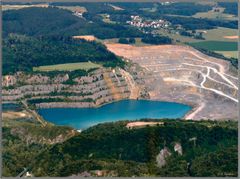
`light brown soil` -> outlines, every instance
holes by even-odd
[[[224,38],[229,39],[238,39],[240,37],[238,36],[224,36]]]
[[[85,35],[83,36],[73,36],[74,39],[84,39],[88,41],[93,41],[97,39],[93,36],[91,35]]]
[[[130,129],[136,127],[144,127],[148,125],[149,126],[153,126],[159,124],[157,125],[162,125],[165,123],[163,122],[143,122],[137,121],[139,122],[131,122],[126,125],[126,127]]]
[[[147,75],[145,75],[144,79],[150,95],[150,99],[154,100],[176,102],[187,104],[193,106],[193,110],[184,118],[197,120],[202,119],[237,119],[237,108],[238,100],[236,95],[238,90],[237,79],[237,74],[231,70],[230,63],[221,59],[214,58],[203,54],[200,52],[188,46],[170,45],[136,46],[115,43],[106,43],[107,48],[115,54],[138,64],[145,69]]]
[[[2,113],[2,117],[5,121],[5,119],[10,119],[8,120],[22,118],[29,116],[29,114],[25,111],[17,112],[11,111],[7,111],[9,112],[4,112]]]
[[[122,8],[117,6],[111,5],[109,5],[113,8],[115,9],[113,10],[119,10],[117,11],[121,10],[125,10]]]

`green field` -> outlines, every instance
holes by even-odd
[[[192,46],[198,48],[200,48],[212,51],[237,51],[238,46],[237,43],[237,42],[218,41],[205,41],[201,42],[198,42],[188,43]]]
[[[238,34],[238,30],[236,29],[232,29],[228,28],[218,27],[219,28],[208,30],[199,30],[197,31],[206,32],[203,35],[204,38],[209,41],[229,41],[233,42],[233,41],[237,42],[237,39],[233,39],[223,38],[226,36],[236,36]]]
[[[100,68],[101,66],[101,65],[90,62],[80,62],[78,63],[68,63],[64,64],[50,65],[45,66],[33,67],[33,71],[65,71],[82,70],[87,70],[95,68]]]
[[[224,13],[224,8],[218,8],[219,10],[219,12],[215,12],[212,10],[211,10],[207,12],[201,12],[194,15],[192,16],[195,18],[203,18],[212,19],[227,20],[237,20],[238,18],[236,16],[229,14]]]
[[[187,36],[183,36],[179,34],[166,32],[165,30],[161,29],[153,31],[158,34],[163,36],[167,36],[175,41],[178,41],[183,43],[198,42],[202,41],[204,40],[195,39]]]
[[[229,58],[236,58],[237,60],[238,56],[238,51],[214,51],[217,53],[221,54],[226,57]]]
[[[193,39],[195,38],[179,35],[181,34],[177,34],[169,33],[161,29],[159,30],[155,30],[154,32],[161,35],[170,37],[171,38],[175,41],[179,41],[185,43],[190,43],[208,41],[222,41],[237,42],[237,39],[231,39],[224,37],[227,36],[235,36],[238,34],[238,30],[237,29],[233,29],[227,28],[219,27],[215,29],[205,30],[206,29],[198,30],[195,31],[199,32],[203,32],[203,36],[205,40]]]

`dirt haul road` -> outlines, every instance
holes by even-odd
[[[147,46],[139,47],[121,44],[106,44],[108,49],[118,55],[137,63],[145,69],[146,74],[144,79],[149,91],[151,100],[171,101],[185,103],[193,106],[193,110],[189,114],[184,117],[187,119],[192,119],[196,120],[203,119],[237,119],[237,109],[238,101],[237,96],[238,90],[237,75],[235,71],[230,69],[230,64],[226,61],[208,56],[190,47],[185,46],[169,45]]]

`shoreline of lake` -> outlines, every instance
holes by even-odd
[[[41,108],[37,110],[38,114],[42,116],[45,120],[51,123],[58,125],[67,125],[72,127],[76,129],[84,129],[100,123],[117,121],[124,120],[136,120],[146,118],[150,118],[148,119],[155,118],[162,119],[167,118],[172,119],[183,118],[188,112],[192,110],[191,106],[179,103],[173,102],[158,101],[146,100],[119,100],[121,101],[116,101],[112,103],[105,104],[99,107],[89,108]]]

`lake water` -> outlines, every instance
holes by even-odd
[[[76,129],[85,129],[91,126],[95,125],[99,123],[116,121],[123,120],[133,120],[145,118],[181,118],[188,112],[192,109],[190,106],[182,104],[176,103],[155,101],[141,100],[124,100],[108,104],[107,104],[97,108],[55,108],[39,109],[39,114],[46,120],[55,124],[59,125],[63,125],[70,126]]]

